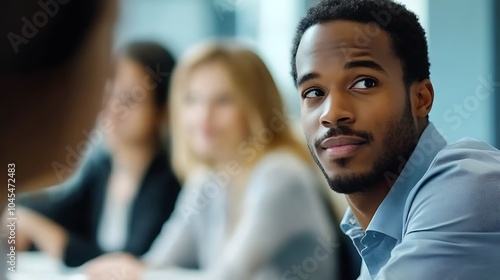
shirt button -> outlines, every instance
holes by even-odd
[[[349,222],[351,225],[355,225],[356,224],[356,220],[354,218],[350,218],[349,221]]]

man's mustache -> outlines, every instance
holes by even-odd
[[[370,144],[374,139],[373,134],[369,132],[365,131],[355,130],[347,126],[337,126],[331,128],[326,132],[324,136],[323,136],[314,142],[315,146],[318,150],[319,149],[321,148],[321,143],[325,140],[332,137],[343,136],[354,136],[362,138],[368,142],[365,144]]]

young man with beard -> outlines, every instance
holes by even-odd
[[[434,90],[430,78],[427,42],[424,31],[415,15],[403,6],[388,0],[325,0],[311,8],[298,26],[292,56],[292,74],[301,97],[302,122],[310,151],[333,190],[346,195],[349,206],[340,227],[352,240],[363,260],[360,279],[416,279],[498,279],[500,275],[500,178],[500,152],[488,144],[469,139],[448,145],[428,118],[434,99]]]

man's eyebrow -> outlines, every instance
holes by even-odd
[[[313,73],[308,73],[303,75],[298,78],[296,83],[297,87],[301,86],[304,83],[310,80],[311,80],[319,78],[320,75],[316,73],[312,72]]]
[[[356,61],[351,61],[347,62],[344,66],[344,69],[348,70],[349,69],[364,67],[365,68],[370,68],[376,70],[380,72],[387,73],[386,71],[381,65],[374,61],[370,60],[358,60]]]

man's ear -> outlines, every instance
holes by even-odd
[[[430,112],[433,104],[434,96],[434,91],[433,86],[429,79],[426,79],[414,84],[411,91],[412,95],[412,109],[416,118],[419,119],[425,119]]]

